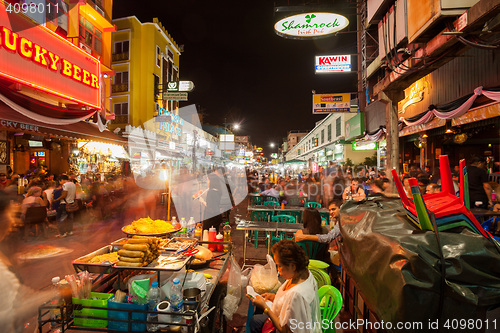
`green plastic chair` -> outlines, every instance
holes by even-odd
[[[322,252],[323,254],[325,250],[329,245],[330,244],[315,242],[317,241],[304,240],[296,243],[303,248],[305,252],[309,259],[313,259],[315,260],[322,259],[318,257]]]
[[[264,202],[269,201],[273,201],[278,202],[278,199],[276,197],[270,196],[264,196]]]
[[[254,221],[270,221],[274,214],[274,211],[253,211],[251,215],[251,220]],[[259,231],[254,231],[254,248],[258,248],[259,235]],[[267,242],[267,238],[266,236],[266,240]]]
[[[263,197],[259,196],[253,196],[252,199],[251,204],[255,206],[262,205],[263,201]]]
[[[305,202],[305,207],[320,208],[321,208],[321,204],[316,202],[307,202],[306,204]]]
[[[324,217],[321,217],[322,222],[325,226],[329,226],[328,220]]]
[[[320,304],[320,309],[322,320],[326,320],[329,322],[333,322],[335,318],[338,314],[342,307],[343,302],[341,293],[338,289],[333,286],[329,285],[325,285],[318,289],[318,293]],[[329,328],[323,331],[324,333],[329,332],[327,333],[335,332],[335,328],[330,326],[329,324]]]
[[[280,215],[276,215],[272,217],[272,222],[276,222],[291,223],[296,223],[296,221],[294,217],[290,215],[282,214]]]
[[[289,215],[294,217],[296,223],[301,223],[302,212],[299,210],[292,210],[288,211],[280,211],[280,214],[283,215]]]
[[[303,197],[300,197],[299,200],[299,206],[304,207],[307,201],[307,198]]]
[[[264,201],[263,205],[265,206],[274,207],[279,207],[280,205],[278,201]]]
[[[272,217],[272,222],[292,223],[296,223],[295,219],[294,217],[289,215],[282,214],[280,215],[276,215]],[[272,244],[274,244],[278,242],[284,238],[284,237],[288,240],[293,240],[295,235],[291,234],[293,235],[287,237],[285,232],[278,232],[278,234],[277,235],[272,237]]]

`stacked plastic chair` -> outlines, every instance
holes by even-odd
[[[467,170],[465,166],[465,160],[460,160],[460,196],[458,197],[454,194],[454,190],[448,156],[444,155],[439,157],[440,161],[441,183],[442,192],[422,195],[416,179],[414,178],[409,179],[412,196],[412,202],[407,196],[395,170],[391,170],[399,194],[408,217],[416,226],[423,230],[433,230],[429,212],[434,215],[436,224],[439,231],[442,231],[457,227],[465,227],[476,233],[480,234],[492,241],[498,248],[498,245],[490,233],[483,228],[469,209],[468,182]]]
[[[320,287],[318,291],[318,295],[320,303],[320,309],[321,315],[323,322],[326,318],[326,323],[332,323],[340,311],[343,303],[342,296],[339,290],[333,286],[329,285],[325,285]],[[328,333],[335,332],[335,328],[334,325],[328,325],[327,329],[322,331],[325,333],[328,332]]]

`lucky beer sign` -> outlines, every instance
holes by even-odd
[[[101,94],[99,82],[100,74],[100,61],[50,30],[40,25],[21,13],[17,14],[7,14],[3,0],[0,4],[0,76],[61,98],[97,109],[101,109]]]

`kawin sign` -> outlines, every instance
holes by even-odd
[[[100,75],[100,62],[95,58],[45,27],[38,24],[22,14],[7,14],[4,2],[0,2],[0,76],[58,97],[97,109],[101,109],[101,94],[99,81]]]
[[[291,16],[284,18],[276,23],[274,27],[276,33],[281,37],[299,39],[308,39],[325,37],[341,30],[348,26],[349,22],[347,18],[341,15],[332,13],[323,13],[304,13]]]

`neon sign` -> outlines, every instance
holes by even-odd
[[[5,3],[0,2],[0,76],[58,97],[97,109],[101,109],[100,64],[98,60],[47,28],[38,24],[23,14],[8,15],[5,8]]]

